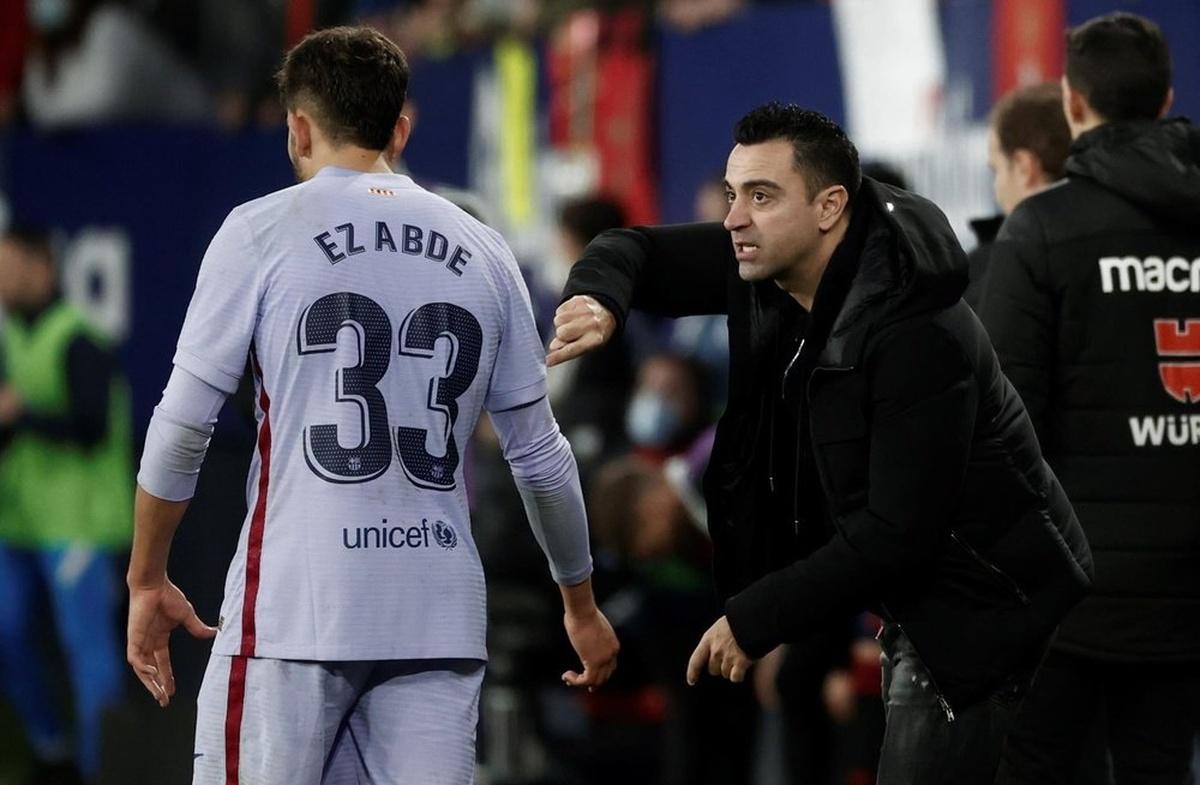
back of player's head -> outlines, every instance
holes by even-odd
[[[405,56],[398,47],[378,31],[365,27],[335,27],[312,33],[288,52],[277,75],[277,82],[284,105],[289,111],[303,106],[310,113],[333,145],[349,144],[371,150],[385,150],[391,142],[397,121],[405,102],[410,71]]]
[[[1066,51],[1066,77],[1071,89],[1083,95],[1090,107],[1105,120],[1116,122],[1154,119],[1159,116],[1171,86],[1171,65],[1168,47],[1161,29],[1152,21],[1130,13],[1118,12],[1094,18],[1067,32]]]
[[[734,142],[744,145],[758,144],[779,139],[789,140],[794,147],[794,166],[805,177],[810,198],[831,185],[842,185],[852,198],[861,184],[861,173],[857,149],[840,126],[823,114],[789,103],[771,102],[754,109],[739,120],[734,131]]]
[[[1062,178],[1071,142],[1071,133],[1063,110],[1061,85],[1055,81],[1015,89],[1004,96],[993,108],[990,118],[990,125],[1005,156],[1011,158],[1017,150],[1026,149],[1037,158],[1043,170],[1051,181]]]

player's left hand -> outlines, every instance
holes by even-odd
[[[10,385],[0,385],[0,426],[10,426],[19,419],[24,409],[23,403],[20,397]]]
[[[616,668],[619,642],[608,620],[598,608],[593,608],[589,613],[578,615],[567,613],[564,617],[564,625],[570,641],[583,666],[583,674],[567,670],[561,678],[568,686],[585,687],[590,691],[606,682]]]
[[[209,639],[215,637],[217,629],[203,623],[181,590],[167,579],[162,584],[152,587],[130,587],[127,651],[127,660],[142,683],[160,705],[165,708],[175,692],[175,682],[169,654],[169,637],[175,627],[182,625],[196,638]]]
[[[742,682],[753,661],[746,654],[736,642],[726,617],[722,616],[704,634],[689,660],[687,672],[687,681],[690,686],[696,684],[706,664],[710,675],[724,677],[733,682]]]

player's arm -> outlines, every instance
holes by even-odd
[[[243,372],[257,323],[261,291],[261,258],[246,219],[235,209],[216,232],[203,260],[174,356],[174,370],[148,428],[135,501],[134,539],[127,578],[130,594],[127,658],[145,687],[165,707],[174,691],[168,648],[170,632],[181,624],[198,637],[214,637],[216,630],[201,623],[183,593],[167,578],[167,564],[171,540],[194,490],[208,442],[219,411],[226,397],[235,391]]]
[[[167,576],[167,565],[172,539],[192,497],[218,412],[227,396],[225,392],[209,385],[183,369],[175,368],[148,428],[135,498],[134,535],[127,578],[130,595],[127,648],[127,658],[134,671],[161,706],[167,706],[175,688],[168,647],[170,632],[181,623],[192,635],[211,639],[217,631],[201,622],[190,603]]]
[[[718,223],[706,223],[610,230],[594,239],[571,271],[555,321],[556,331],[548,361],[551,366],[585,353],[605,343],[623,325],[631,307],[657,315],[674,317],[703,314],[722,314],[727,312],[727,287],[735,262],[728,232]]]
[[[497,234],[496,251],[507,281],[502,293],[503,327],[485,403],[514,477],[535,536],[549,561],[551,573],[562,593],[567,633],[583,664],[583,673],[566,672],[562,677],[568,684],[592,688],[604,682],[615,668],[618,643],[611,627],[594,602],[590,578],[592,566],[583,496],[574,457],[551,412],[547,399],[546,370],[541,342],[534,323],[528,292],[511,253]]]
[[[491,418],[505,458],[510,466],[532,530],[549,563],[552,576],[559,586],[564,606],[564,623],[569,637],[584,666],[583,674],[567,671],[561,678],[570,685],[593,687],[604,683],[615,669],[619,645],[611,626],[595,604],[590,579],[592,568],[585,506],[576,463],[569,445],[559,430],[546,398],[542,398],[529,405],[492,413]]]

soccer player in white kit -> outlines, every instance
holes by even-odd
[[[409,73],[401,51],[379,34],[364,28],[338,28],[311,34],[287,55],[278,80],[288,112],[288,151],[301,184],[241,205],[227,216],[204,257],[166,388],[149,426],[139,477],[129,583],[128,659],[141,681],[163,707],[175,691],[168,650],[169,633],[176,625],[215,642],[198,701],[194,778],[196,785],[359,783],[471,783],[473,776],[475,731],[485,652],[485,587],[463,487],[462,455],[482,408],[489,412],[564,601],[566,630],[584,671],[563,673],[564,682],[590,688],[605,682],[615,666],[618,641],[592,599],[587,525],[575,462],[547,404],[543,353],[517,263],[498,234],[386,167],[388,155],[404,146],[410,127],[402,109]],[[250,359],[257,391],[258,442],[247,483],[248,512],[227,580],[218,627],[206,626],[165,573],[171,538],[191,496],[217,413]]]

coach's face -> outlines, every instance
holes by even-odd
[[[725,178],[729,211],[723,225],[730,231],[741,279],[751,281],[773,279],[782,283],[794,275],[796,267],[812,256],[820,237],[821,214],[815,205],[819,200],[810,199],[808,186],[801,172],[795,167],[793,145],[788,139],[778,139],[756,144],[735,146],[728,159]]]

